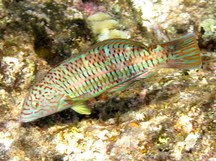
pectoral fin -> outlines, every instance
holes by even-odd
[[[86,114],[87,115],[91,114],[91,110],[87,105],[87,101],[88,97],[84,98],[86,97],[78,98],[80,97],[74,98],[70,98],[72,97],[67,96],[66,102],[69,104],[71,104],[71,109],[72,109],[78,113],[82,114]]]
[[[87,115],[91,114],[91,109],[88,107],[87,106],[85,103],[86,102],[77,102],[73,104],[71,108],[78,113]]]

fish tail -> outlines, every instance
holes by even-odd
[[[202,64],[201,56],[199,47],[198,46],[195,35],[191,33],[192,34],[188,34],[180,38],[170,42],[163,44],[165,46],[171,51],[168,59],[166,65],[162,66],[165,67],[182,69],[187,69],[200,68]]]

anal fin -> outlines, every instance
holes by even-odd
[[[138,75],[139,76],[136,76],[133,78],[120,84],[115,86],[109,90],[107,91],[109,92],[113,92],[120,91],[125,89],[132,84],[137,81],[141,79],[146,78],[152,75],[154,72],[153,70],[148,70],[150,71],[147,71]]]
[[[154,70],[149,70],[145,72],[134,78],[134,80],[138,80],[146,78],[152,76],[154,74]]]
[[[130,85],[136,81],[134,80],[131,80],[124,82],[113,87],[106,92],[113,92],[120,91],[125,89]]]

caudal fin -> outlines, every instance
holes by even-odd
[[[196,38],[194,34],[188,34],[186,35],[173,41],[166,43],[168,44],[163,44],[166,45],[170,50],[171,48],[171,55],[168,60],[166,66],[167,67],[171,68],[186,69],[200,68],[202,63],[201,59],[200,50],[197,44]]]

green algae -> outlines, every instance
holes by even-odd
[[[203,38],[207,38],[216,34],[214,34],[215,32],[216,24],[216,20],[212,18],[208,18],[210,19],[207,19],[201,22],[200,26],[203,28],[204,32]]]

